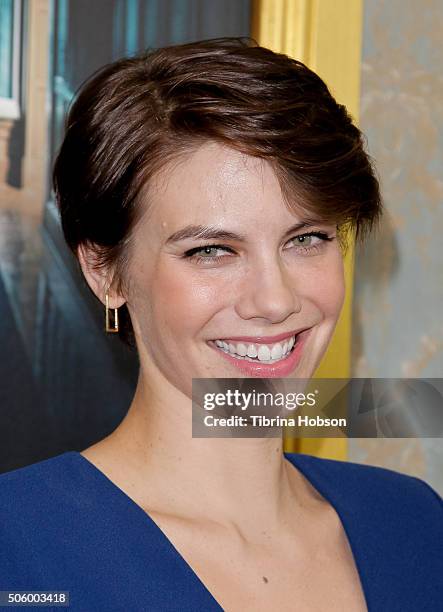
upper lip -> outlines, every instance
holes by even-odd
[[[296,335],[310,328],[311,327],[304,327],[299,329],[281,333],[277,335],[271,336],[230,336],[223,338],[215,338],[221,340],[229,340],[241,342],[247,342],[257,344],[271,344],[275,342],[281,341]]]

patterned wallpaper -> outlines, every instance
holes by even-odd
[[[382,184],[386,213],[379,230],[356,254],[354,311],[353,316],[353,377],[443,377],[443,71],[443,3],[439,0],[366,0],[364,13],[360,125],[367,136],[369,152],[375,160]],[[443,494],[443,438],[410,439],[350,440],[350,460],[379,465],[421,477]]]

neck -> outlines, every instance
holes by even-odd
[[[123,489],[141,506],[150,513],[159,512],[187,519],[216,522],[236,529],[245,534],[250,534],[266,526],[267,531],[280,528],[287,522],[294,522],[294,517],[312,500],[313,490],[304,478],[283,456],[282,438],[192,438],[192,401],[171,385],[161,387],[161,394],[141,374],[136,392],[126,417],[115,431],[96,446],[101,448],[102,469]]]

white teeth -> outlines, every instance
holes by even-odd
[[[246,356],[247,352],[247,348],[245,344],[241,343],[240,342],[237,346],[236,352],[241,356]]]
[[[292,348],[295,342],[295,338],[293,335],[289,340],[271,345],[249,343],[251,344],[228,342],[221,340],[215,340],[216,346],[235,357],[241,359],[252,361],[259,361],[262,363],[273,363],[286,357]]]
[[[258,350],[258,359],[261,361],[266,361],[270,359],[271,357],[271,353],[267,345],[260,345],[259,349]]]
[[[279,344],[275,344],[272,349],[271,352],[271,358],[274,359],[280,359],[283,353],[283,349],[281,345]]]
[[[248,346],[247,355],[252,358],[256,358],[258,353],[257,350],[256,346],[253,344],[251,344]]]

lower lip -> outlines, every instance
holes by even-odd
[[[209,344],[219,354],[245,374],[257,377],[287,377],[297,366],[301,358],[304,345],[310,333],[312,328],[311,328],[299,334],[293,348],[284,359],[279,360],[274,364],[264,364],[259,361],[253,362],[236,358],[218,348],[212,340]]]

